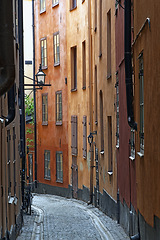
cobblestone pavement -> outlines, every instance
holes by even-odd
[[[87,205],[87,204],[81,201],[73,199],[67,199],[62,197],[50,195],[41,195],[35,194],[33,199],[32,216],[24,215],[24,226],[21,235],[16,239],[21,240],[29,240],[27,239],[36,240],[53,240],[51,239],[60,240],[96,240],[104,239],[107,240],[125,240],[130,239],[125,233],[121,226],[101,212],[100,210],[91,205]]]

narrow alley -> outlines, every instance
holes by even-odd
[[[98,209],[81,201],[73,199],[67,199],[62,197],[50,195],[39,195],[35,194],[33,199],[32,210],[32,215],[24,215],[24,225],[22,229],[21,233],[17,240],[33,240],[44,239],[50,240],[55,239],[76,240],[80,239],[87,240],[101,239],[110,240],[122,240],[129,239],[125,233],[121,226],[111,219],[104,214]]]

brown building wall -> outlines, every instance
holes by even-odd
[[[136,210],[137,203],[136,192],[136,163],[129,158],[131,154],[130,147],[131,129],[128,124],[127,117],[127,106],[126,95],[125,72],[124,49],[124,10],[119,4],[118,6],[115,18],[116,24],[115,22],[116,32],[116,69],[118,78],[119,94],[119,148],[117,148],[117,152],[118,174],[118,185],[121,203],[123,204],[123,199],[129,208],[133,205]]]
[[[12,100],[15,101],[15,117],[13,121],[5,127],[5,120],[4,116],[7,117],[8,115],[8,96],[7,92],[0,97],[0,118],[1,116],[0,125],[0,187],[1,185],[0,194],[0,239],[7,238],[7,230],[10,237],[14,238],[20,228],[22,223],[22,219],[20,218],[21,212],[21,193],[20,172],[21,168],[20,149],[20,120],[18,95],[19,85],[19,53],[16,44],[18,40],[15,35],[15,16],[18,16],[18,6],[14,0],[13,2],[13,19],[14,33],[13,31],[14,37],[14,50],[13,48],[14,53],[15,75],[15,99]],[[10,136],[7,140],[7,131],[10,132]],[[4,50],[3,52],[1,48],[1,52],[4,56]],[[1,81],[3,81],[2,76],[1,77]],[[7,145],[9,141],[10,145]],[[2,62],[1,65],[2,68]]]
[[[143,75],[144,73],[144,156],[140,157],[137,153],[136,156],[137,182],[137,206],[140,212],[143,216],[146,222],[152,226],[154,225],[154,216],[160,217],[160,209],[159,205],[160,199],[159,183],[160,165],[159,159],[160,151],[159,145],[160,141],[159,134],[160,130],[159,121],[159,110],[158,110],[160,94],[160,83],[159,78],[160,74],[159,61],[160,57],[159,50],[159,44],[160,34],[157,27],[159,23],[159,18],[157,17],[159,13],[159,2],[155,0],[153,4],[149,0],[145,1],[134,1],[134,39],[142,26],[146,20],[146,18],[150,18],[150,23],[151,28],[149,29],[148,21],[137,39],[133,47],[134,53],[135,81],[135,110],[136,122],[138,123],[138,127],[136,135],[136,153],[140,151],[140,141],[139,137],[140,125],[139,90],[139,54],[143,52],[144,70]]]
[[[19,105],[15,103],[15,117],[13,121],[9,125],[5,127],[5,121],[0,123],[1,124],[0,141],[1,146],[0,165],[0,178],[1,186],[0,211],[0,225],[2,232],[2,237],[5,236],[7,229],[11,237],[12,236],[15,236],[16,230],[16,223],[19,228],[22,223],[19,219],[21,212],[21,185],[20,180],[21,166],[20,151],[19,153],[20,147],[20,124]],[[0,103],[1,101],[0,108],[1,116],[8,116],[8,107],[7,94],[0,97]],[[15,57],[16,72],[15,79],[15,83],[16,101],[18,104],[19,73],[18,62],[18,58]],[[11,133],[8,134],[9,138],[7,139],[7,133]],[[7,218],[7,223],[5,222]],[[9,146],[8,144],[9,141]],[[15,141],[15,146],[14,144]]]
[[[47,68],[43,70],[46,74],[46,83],[49,83],[53,86],[49,87],[44,87],[42,91],[36,91],[37,117],[37,148],[38,152],[37,167],[38,181],[45,184],[67,188],[69,183],[68,176],[68,114],[67,110],[68,106],[67,93],[67,87],[65,83],[65,77],[67,77],[67,66],[66,39],[66,1],[59,1],[59,5],[52,7],[52,2],[47,0],[46,3],[46,11],[40,14],[40,2],[35,2],[35,23],[36,27],[35,31],[36,41],[35,43],[36,47],[36,72],[41,61],[40,43],[40,39],[47,36]],[[56,123],[55,116],[56,118],[55,105],[55,97],[56,91],[62,90],[62,125],[56,127]],[[56,151],[63,151],[63,183],[56,183]],[[54,67],[53,44],[53,34],[59,31],[60,41],[60,65]],[[48,125],[42,125],[42,93],[48,93]],[[44,180],[44,151],[49,149],[50,153],[50,158],[51,180]]]

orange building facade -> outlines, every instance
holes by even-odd
[[[37,173],[38,187],[37,191],[43,192],[52,193],[54,187],[54,193],[58,193],[60,195],[66,195],[66,188],[68,188],[69,181],[68,168],[68,117],[67,78],[67,69],[66,36],[66,1],[51,1],[48,0],[44,1],[35,1],[35,55],[36,53],[35,62],[35,67],[37,71],[40,63],[46,75],[46,83],[50,83],[51,87],[43,87],[43,90],[38,90],[36,93],[37,115]]]
[[[160,116],[158,108],[160,95],[160,83],[159,78],[160,74],[159,61],[160,57],[159,46],[160,33],[157,28],[159,19],[158,15],[160,8],[158,1],[154,1],[154,4],[147,0],[148,1],[143,0],[139,2],[134,0],[134,41],[132,45],[133,52],[135,79],[135,93],[134,97],[135,115],[135,120],[137,123],[137,131],[135,135],[136,185],[137,183],[137,206],[139,213],[139,226],[141,239],[149,240],[150,239],[160,239],[160,189],[159,185],[160,167],[160,147],[159,149],[160,138],[159,134],[160,130],[159,118]]]

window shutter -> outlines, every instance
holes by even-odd
[[[78,134],[77,129],[77,116],[75,116],[75,153],[76,157],[78,153],[78,149],[77,138],[77,132]]]
[[[87,116],[83,116],[83,158],[87,158]]]
[[[71,152],[73,156],[73,141],[74,143],[73,139],[73,135],[74,125],[74,121],[73,120],[74,116],[71,116]]]
[[[72,155],[75,155],[76,156],[78,151],[77,146],[77,116],[71,116],[71,151]]]

